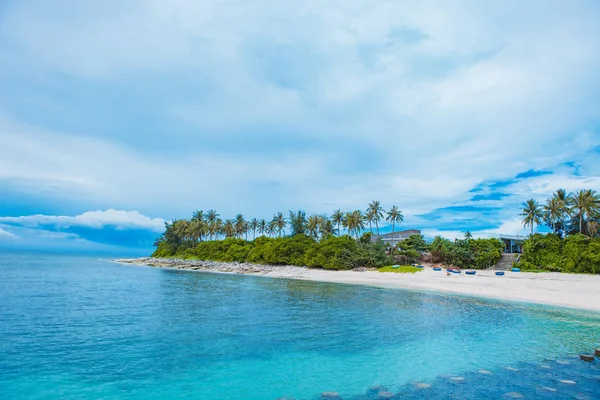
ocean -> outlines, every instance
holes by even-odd
[[[297,399],[320,399],[323,392],[335,392],[343,399],[412,398],[442,399],[551,398],[600,398],[600,362],[581,362],[578,355],[600,347],[600,313],[441,294],[293,280],[182,271],[123,265],[95,257],[0,252],[0,398],[5,399]]]

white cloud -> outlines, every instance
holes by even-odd
[[[105,211],[91,211],[75,216],[34,215],[14,217],[0,217],[0,223],[11,224],[32,228],[49,225],[58,228],[67,228],[76,226],[100,229],[111,226],[121,229],[146,229],[161,233],[164,229],[164,220],[159,218],[150,218],[135,211],[127,211],[110,209]],[[69,233],[51,232],[54,235],[74,235]]]
[[[9,231],[5,230],[1,228],[0,229],[0,236],[15,238],[18,237],[15,234]]]
[[[83,122],[69,133],[32,125],[6,107],[0,123],[0,180],[33,197],[70,198],[102,208],[114,207],[169,217],[188,215],[196,208],[217,208],[227,218],[238,212],[266,217],[273,212],[296,207],[316,212],[363,207],[375,197],[386,205],[399,204],[407,218],[406,224],[431,226],[415,216],[452,204],[469,204],[469,190],[483,181],[509,179],[528,169],[552,169],[569,160],[582,163],[582,177],[566,173],[523,180],[505,188],[509,196],[495,203],[503,207],[492,222],[511,221],[524,198],[545,196],[556,188],[598,187],[597,168],[585,152],[600,142],[593,123],[598,120],[600,50],[596,38],[600,35],[594,3],[554,4],[540,12],[539,2],[463,2],[451,5],[441,2],[379,2],[358,0],[286,2],[268,1],[238,2],[175,0],[167,3],[157,0],[138,2],[62,2],[32,7],[14,1],[4,9],[3,35],[13,52],[9,62],[31,65],[25,72],[15,66],[15,77],[45,87],[65,88],[55,75],[76,77],[78,83],[118,88],[128,76],[169,87],[169,78],[177,77],[187,85],[200,88],[196,95],[176,95],[163,106],[165,134],[157,140],[138,132],[140,142],[161,141],[161,152],[149,152],[114,138],[114,131],[90,137],[94,121]],[[290,146],[260,155],[252,151],[212,150],[206,139],[227,139],[233,144],[250,136],[257,142],[290,141]],[[293,147],[298,139],[309,143],[308,149]],[[268,130],[279,132],[266,138],[255,133]],[[366,169],[347,166],[358,158]],[[141,104],[148,93],[136,87]],[[186,133],[171,128],[192,124]],[[60,114],[70,114],[68,103]],[[139,121],[127,120],[134,127]]]

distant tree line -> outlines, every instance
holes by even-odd
[[[389,254],[394,250],[385,246],[381,240],[374,241],[370,238],[374,227],[379,235],[379,222],[383,220],[391,223],[393,234],[397,225],[403,221],[402,212],[395,205],[388,211],[384,210],[379,201],[373,201],[365,211],[357,210],[346,212],[335,210],[330,216],[322,214],[306,216],[305,211],[289,211],[286,216],[281,212],[275,214],[271,220],[253,218],[248,220],[240,213],[235,218],[223,221],[215,210],[196,211],[190,219],[178,219],[165,224],[165,231],[155,242],[156,250],[153,255],[157,257],[181,257],[220,261],[245,261],[258,263],[302,265],[332,269],[345,269],[359,267],[379,267],[391,264],[393,261]],[[368,223],[369,229],[368,235],[362,234]],[[342,227],[347,233],[342,235]]]

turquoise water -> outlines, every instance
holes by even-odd
[[[345,285],[178,271],[119,265],[95,258],[7,253],[0,256],[0,399],[102,398],[107,399],[169,399],[182,397],[204,399],[318,399],[323,391],[337,391],[343,399],[378,398],[380,391],[389,391],[405,398],[499,398],[512,391],[528,397],[573,398],[600,398],[600,364],[579,362],[577,354],[594,350],[600,340],[600,314],[571,310],[443,295]],[[415,382],[429,383],[430,388],[418,387]],[[479,373],[482,368],[492,374]],[[560,383],[566,379],[577,383]]]

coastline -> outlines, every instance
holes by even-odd
[[[392,289],[403,289],[449,293],[511,301],[541,304],[600,312],[600,276],[594,275],[554,273],[506,272],[505,276],[496,276],[493,270],[478,270],[476,276],[468,276],[463,273],[447,276],[445,271],[434,271],[428,266],[418,273],[383,273],[374,270],[358,271],[352,270],[338,271],[315,269],[293,266],[264,265],[245,263],[153,258],[145,257],[132,259],[118,259],[113,261],[124,264],[193,271],[247,275],[336,283],[364,285]]]

